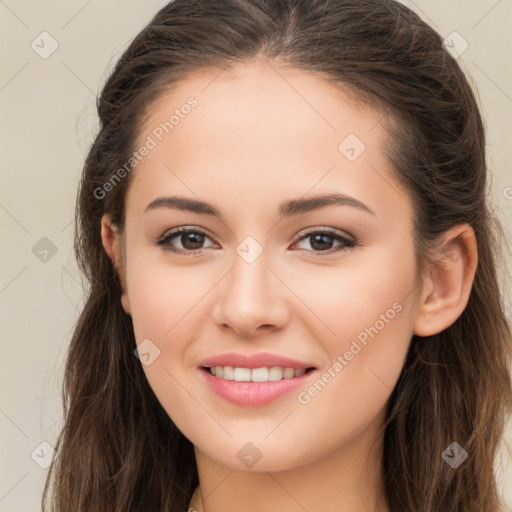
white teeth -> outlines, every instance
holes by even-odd
[[[269,380],[269,372],[268,368],[264,367],[260,368],[255,368],[250,371],[250,380],[254,382],[265,382]]]
[[[283,368],[277,367],[270,367],[269,370],[268,380],[271,381],[275,381],[280,380],[283,378],[283,374],[285,370],[283,372]],[[292,370],[292,377],[293,375],[293,368]]]
[[[234,368],[230,366],[227,366],[223,367],[223,373],[222,377],[227,380],[234,380]]]
[[[261,382],[276,381],[284,379],[288,379],[301,376],[306,372],[305,368],[296,369],[292,368],[272,367],[263,367],[251,369],[249,368],[225,366],[215,366],[210,368],[210,373],[220,378],[242,382]]]
[[[234,381],[240,381],[238,382],[245,381],[251,381],[251,369],[245,368],[240,368],[238,367],[234,369]]]
[[[283,378],[289,379],[287,378],[293,378],[295,370],[292,368],[285,368],[283,371]]]

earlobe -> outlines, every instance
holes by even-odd
[[[122,289],[121,303],[124,310],[127,314],[131,313],[127,291],[125,271],[121,247],[120,235],[116,227],[112,222],[112,218],[110,214],[104,214],[101,220],[101,232],[102,244],[116,271],[119,277]]]
[[[445,233],[444,240],[438,259],[432,264],[429,275],[424,284],[417,306],[417,312],[414,324],[414,334],[425,337],[439,333],[452,325],[463,312],[468,302],[475,275],[478,260],[476,239],[474,231],[468,224],[456,226]]]

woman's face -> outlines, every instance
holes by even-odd
[[[334,450],[346,451],[375,435],[385,419],[385,406],[402,368],[414,328],[418,290],[412,231],[412,211],[409,197],[393,179],[384,152],[387,143],[379,112],[366,108],[310,73],[255,61],[223,71],[202,70],[184,80],[152,106],[137,146],[138,156],[127,195],[124,246],[125,310],[131,314],[142,365],[152,389],[175,424],[206,456],[227,467],[260,471],[287,469],[306,464]],[[222,367],[223,378],[206,369],[215,364]],[[193,234],[174,233],[184,226]]]

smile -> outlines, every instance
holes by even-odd
[[[225,380],[241,382],[261,382],[276,381],[299,377],[314,368],[300,368],[296,369],[289,367],[268,367],[252,368],[225,366],[213,366],[205,369],[210,371],[211,375],[216,376]]]
[[[213,370],[217,375],[213,375],[211,367],[200,367],[200,375],[205,381],[206,386],[218,397],[232,404],[249,407],[264,406],[281,398],[288,396],[299,388],[310,385],[310,381],[318,372],[315,368],[299,369],[276,367],[245,368],[243,367],[215,366]],[[290,376],[292,370],[294,376]],[[219,368],[219,374],[216,373]]]

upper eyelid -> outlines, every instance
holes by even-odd
[[[337,235],[355,242],[355,237],[347,232],[337,229],[325,226],[315,227],[305,228],[297,234],[297,239],[300,239],[311,234],[319,232],[324,233],[328,233],[333,235]]]

